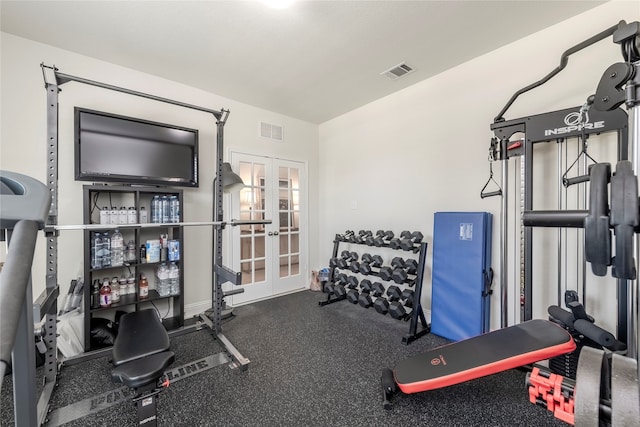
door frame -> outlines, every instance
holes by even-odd
[[[309,163],[307,159],[303,160],[292,158],[285,158],[264,153],[252,152],[232,147],[227,147],[226,152],[225,161],[231,161],[232,154],[238,154],[266,158],[264,159],[270,161],[279,160],[295,162],[304,165],[304,179],[300,188],[301,194],[305,204],[305,209],[300,214],[300,220],[301,226],[304,225],[304,233],[300,233],[300,261],[304,258],[304,262],[300,262],[300,267],[301,287],[295,289],[276,294],[273,293],[269,296],[249,301],[239,303],[233,301],[233,297],[228,298],[227,304],[231,306],[239,306],[280,296],[301,291],[308,288],[308,284],[304,282],[310,274],[309,211]],[[232,227],[227,227],[226,231],[228,238],[225,240],[230,243],[222,250],[226,258],[232,263],[234,262],[233,253],[236,247],[240,242],[234,240]],[[232,208],[234,202],[239,202],[239,193],[227,194],[223,201],[223,206],[226,217],[222,219],[227,222],[231,220]],[[239,288],[228,283],[222,286],[224,291],[227,291]],[[280,279],[274,273],[273,281]],[[240,266],[231,265],[232,270]],[[277,209],[275,206],[274,211],[277,215]],[[275,175],[277,178],[277,172],[273,172]]]

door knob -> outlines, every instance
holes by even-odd
[[[275,231],[277,232],[273,232],[273,235],[277,235],[275,236],[279,235],[279,232]]]
[[[272,236],[275,234],[272,232],[268,232],[268,236]]]

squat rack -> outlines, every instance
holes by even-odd
[[[57,259],[58,255],[57,240],[60,230],[79,229],[89,229],[91,225],[58,225],[58,116],[59,110],[58,95],[63,84],[75,82],[211,114],[215,117],[217,130],[216,147],[216,178],[214,182],[214,213],[212,222],[179,223],[180,226],[213,226],[212,289],[212,308],[208,314],[200,314],[200,318],[211,330],[214,335],[222,344],[236,366],[243,370],[247,369],[249,360],[244,357],[222,333],[221,318],[224,293],[221,285],[229,281],[236,285],[241,284],[241,273],[237,273],[222,264],[222,232],[227,223],[223,221],[223,182],[222,177],[224,129],[229,113],[226,109],[216,110],[88,79],[63,73],[57,67],[40,63],[47,94],[47,188],[52,198],[45,227],[46,245],[46,290],[34,303],[34,313],[42,313],[39,318],[45,320],[43,337],[46,343],[44,387],[37,404],[37,420],[33,418],[36,411],[33,397],[36,396],[34,371],[30,372],[28,380],[14,385],[19,396],[23,397],[17,402],[16,425],[41,425],[45,421],[58,370],[56,334],[58,285],[57,280]],[[270,224],[270,220],[262,221],[231,221],[229,225]]]

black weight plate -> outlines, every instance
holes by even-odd
[[[638,224],[638,187],[637,180],[630,161],[620,161],[616,166],[616,171],[611,180],[611,205],[610,222],[613,227],[616,238],[616,255],[612,262],[612,275],[617,278],[635,280],[636,274],[633,252],[633,244],[635,236],[634,229]]]
[[[611,263],[611,234],[609,228],[610,223],[608,205],[608,182],[611,175],[610,163],[600,163],[592,166],[590,174],[590,189],[589,212],[584,221],[585,235],[585,257],[587,261],[591,263],[593,273],[598,276],[605,276],[607,272],[607,268]]]
[[[574,396],[575,408],[574,406],[575,424],[573,425],[588,427],[599,427],[599,413],[601,382],[601,377],[604,352],[605,351],[585,346],[581,350],[577,368],[576,381]]]
[[[632,358],[619,355],[614,353],[612,357],[611,396],[611,426],[627,426],[638,425],[640,418],[640,399],[637,361]]]

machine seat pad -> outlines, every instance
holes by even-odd
[[[112,351],[112,362],[114,366],[119,366],[138,359],[147,357],[154,354],[168,351],[170,347],[170,342],[168,334],[157,315],[155,309],[145,309],[123,315],[120,320],[119,332],[114,344]]]
[[[139,359],[120,365],[112,370],[111,376],[113,381],[117,383],[121,383],[131,388],[139,388],[155,381],[162,376],[165,370],[174,360],[174,353],[170,351],[157,353],[147,357]]]

